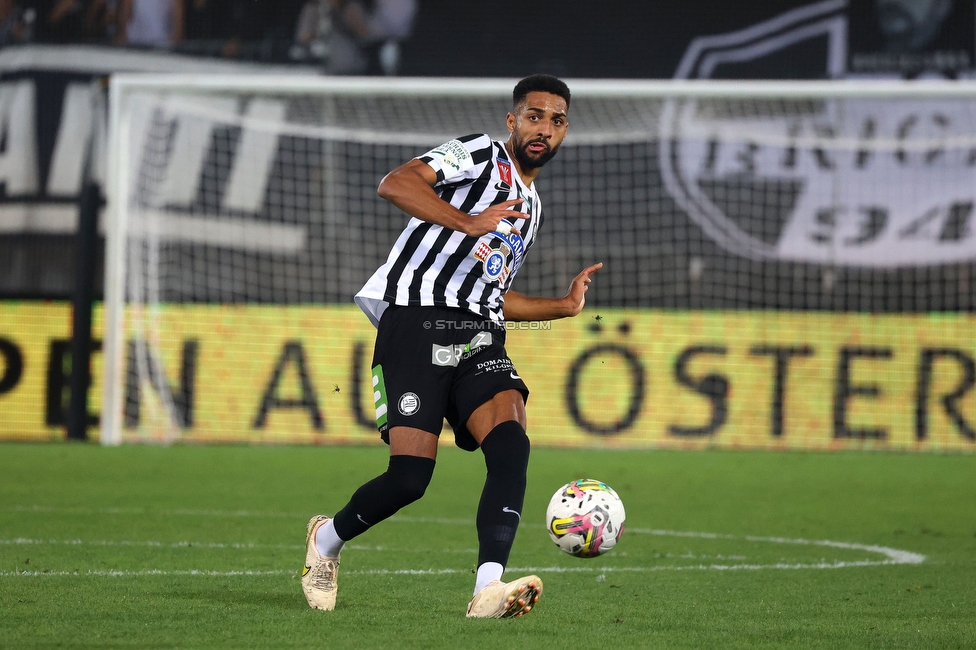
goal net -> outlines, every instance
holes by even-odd
[[[561,296],[579,269],[604,261],[587,296],[587,309],[575,324],[531,324],[541,331],[525,333],[526,367],[538,364],[542,442],[831,446],[847,440],[918,444],[938,436],[966,445],[973,430],[973,319],[976,260],[976,86],[960,83],[787,83],[574,81],[568,139],[536,181],[545,207],[545,223],[514,288],[530,295]],[[503,140],[514,80],[286,78],[121,75],[112,79],[103,443],[127,440],[372,441],[371,328],[350,303],[353,295],[384,260],[408,217],[375,195],[377,183],[389,170],[451,138],[482,131]],[[822,395],[799,407],[805,381],[823,383]],[[882,415],[902,395],[911,404],[893,421]],[[877,377],[904,373],[896,389]]]

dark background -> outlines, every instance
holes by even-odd
[[[590,153],[587,147],[567,148],[549,167],[539,185],[551,215],[558,215],[529,259],[537,261],[537,272],[526,268],[519,280],[546,291],[551,276],[532,278],[556,266],[581,269],[590,259],[567,259],[565,251],[579,251],[587,246],[607,259],[608,290],[592,296],[596,304],[675,308],[752,308],[906,312],[940,310],[970,310],[976,306],[969,283],[976,275],[976,264],[893,270],[829,269],[816,265],[748,261],[721,249],[681,212],[661,188],[644,186],[648,177],[656,177],[657,150],[640,144],[618,147],[628,166],[613,172],[615,187],[587,186],[585,201],[571,198],[580,192],[580,170],[590,169],[605,153]],[[800,7],[831,4],[780,0],[748,3],[722,1],[531,4],[506,0],[489,2],[421,0],[411,37],[403,45],[402,76],[515,78],[534,72],[547,72],[568,78],[671,78],[693,39],[738,31]],[[69,234],[0,233],[0,298],[69,299],[73,285],[75,239]],[[239,37],[242,45],[230,59],[275,64],[294,63],[288,52],[301,1],[225,2],[229,18],[194,30],[216,42]],[[826,38],[798,43],[768,58],[721,66],[715,73],[724,78],[811,79],[825,77]],[[38,145],[42,179],[56,134],[64,85],[78,76],[54,70],[0,70],[0,80],[29,76],[38,81]],[[88,29],[78,21],[34,31],[33,43],[86,44],[111,48],[108,35]],[[376,230],[396,234],[401,217],[376,198],[372,183],[363,183],[356,213],[384,220]],[[869,50],[876,27],[869,18],[874,0],[853,0],[848,7],[834,3],[858,30],[851,42]],[[418,151],[385,149],[362,157],[363,174],[375,179]],[[182,297],[200,301],[293,301],[269,285],[265,294],[223,296],[206,293]],[[312,301],[348,302],[362,278],[352,278],[349,285],[313,295]],[[188,274],[205,254],[188,247],[172,251],[177,269]],[[958,21],[949,25],[952,43],[972,42],[973,21],[969,19],[961,36]],[[103,244],[100,239],[95,252],[97,295],[101,296]],[[217,52],[196,42],[174,46],[176,53]],[[594,229],[590,212],[611,206],[599,232]],[[270,259],[242,265],[256,273],[275,266]],[[641,260],[622,249],[637,245],[648,254]],[[702,276],[689,272],[692,264],[704,260]],[[52,3],[32,2],[41,17]],[[173,285],[194,287],[194,280],[186,277]],[[52,201],[52,196],[20,197],[39,202]],[[374,242],[384,257],[390,242]],[[956,11],[972,16],[972,2]],[[656,214],[654,223],[638,224],[638,220]],[[315,220],[315,214],[287,218]],[[260,277],[247,286],[261,288]]]
[[[536,70],[576,78],[671,78],[685,50],[694,37],[738,30],[808,3],[794,0],[766,0],[762,2],[734,2],[714,0],[694,2],[631,2],[615,3],[573,2],[533,5],[512,0],[492,2],[452,2],[448,0],[422,0],[413,36],[404,46],[404,74],[427,76],[519,76]]]
[[[550,4],[536,4],[506,0],[420,0],[412,34],[403,45],[402,76],[440,76],[513,77],[541,70],[568,77],[619,78],[671,78],[684,51],[695,36],[723,33],[747,27],[794,8],[811,4],[802,0],[766,0],[757,3],[702,0],[683,2],[641,2],[601,3],[573,0]],[[189,53],[218,52],[204,46],[204,40],[240,39],[241,45],[230,58],[273,63],[290,63],[288,53],[303,0],[213,0],[206,24],[186,25],[186,41],[172,49]],[[113,44],[112,26],[93,25],[88,13],[97,0],[74,0],[75,11],[53,25],[47,19],[58,0],[20,0],[14,3],[21,12],[31,8],[37,16],[28,42],[63,44]],[[17,44],[12,38],[5,45]]]

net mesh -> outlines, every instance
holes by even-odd
[[[974,309],[976,165],[976,98],[936,97],[738,97],[650,96],[577,92],[572,101],[570,136],[537,180],[547,219],[514,287],[524,294],[562,296],[576,272],[597,260],[605,263],[587,305],[675,310],[774,310],[846,312],[968,312]],[[380,85],[363,94],[259,92],[139,92],[127,102],[128,180],[124,185],[125,291],[127,330],[137,343],[130,344],[129,384],[156,387],[166,403],[160,413],[179,412],[175,375],[158,378],[152,350],[169,346],[157,309],[163,304],[227,304],[300,305],[346,304],[385,258],[408,217],[375,195],[378,182],[390,169],[453,137],[483,131],[503,140],[510,96],[385,93]],[[143,412],[127,426],[143,436],[158,426]]]

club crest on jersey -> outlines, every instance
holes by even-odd
[[[502,275],[504,268],[504,257],[501,252],[496,250],[489,254],[484,263],[484,276],[490,281],[496,280]]]
[[[483,276],[486,281],[493,282],[497,280],[501,283],[504,284],[509,274],[509,268],[506,263],[507,258],[511,253],[511,248],[504,241],[500,243],[499,249],[494,248],[486,242],[482,241],[479,244],[474,253],[474,257],[483,263]]]
[[[510,187],[513,186],[511,165],[509,161],[497,157],[496,161],[501,181]]]

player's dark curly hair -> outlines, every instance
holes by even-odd
[[[534,74],[521,80],[515,87],[513,93],[513,106],[518,106],[530,92],[544,92],[553,94],[562,97],[565,101],[568,109],[570,104],[571,94],[569,89],[566,83],[554,76],[546,74]]]

